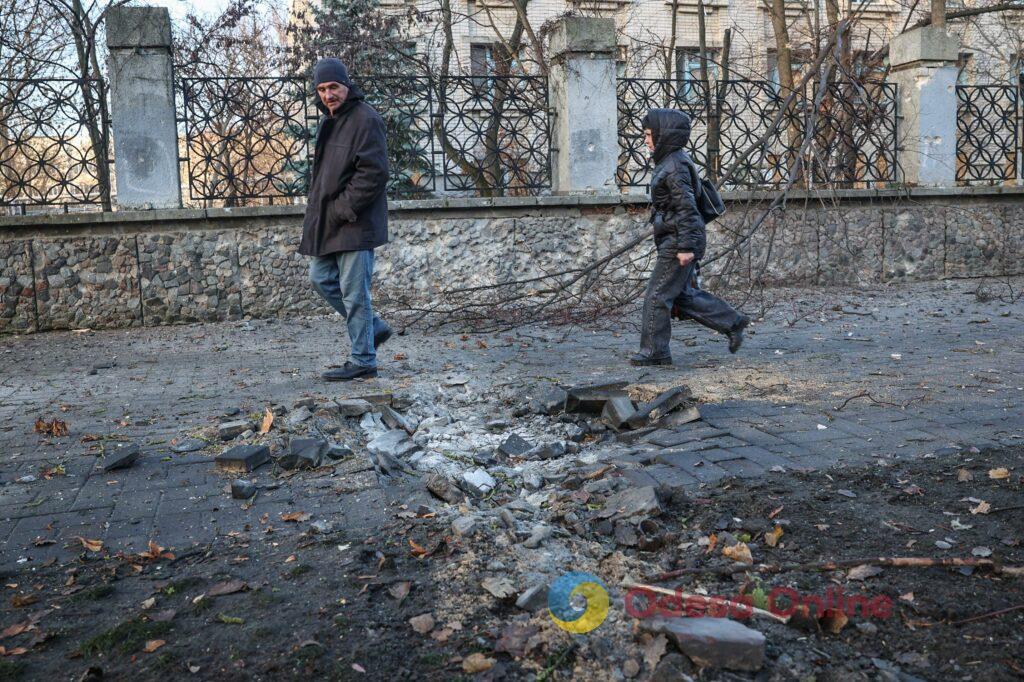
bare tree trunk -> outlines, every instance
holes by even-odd
[[[671,10],[672,12],[671,23],[670,38],[665,57],[665,78],[670,81],[672,80],[677,40],[678,14],[679,0],[672,0]],[[669,102],[665,101],[664,106],[669,106]],[[666,99],[668,96],[668,89],[666,89]]]
[[[731,41],[731,28],[725,30],[724,34],[721,64],[721,72],[715,88],[714,106],[709,108],[707,135],[707,166],[706,171],[709,177],[713,182],[717,182],[720,166],[720,144],[722,117],[729,77]]]
[[[109,150],[107,143],[108,138],[107,119],[104,113],[106,109],[105,102],[101,107],[89,76],[94,73],[99,77],[100,71],[93,71],[92,67],[95,62],[95,35],[90,29],[90,22],[79,0],[72,0],[69,28],[74,41],[79,70],[79,85],[85,113],[85,122],[90,138],[90,143],[96,163],[97,173],[97,182],[99,187],[101,203],[104,211],[112,211],[109,170],[107,162]],[[99,94],[104,94],[105,88]]]
[[[795,85],[792,67],[792,51],[785,9],[785,0],[771,0],[769,7],[769,13],[776,44],[777,67],[780,90],[780,94],[784,101],[788,101],[788,97],[794,90]],[[790,120],[786,123],[788,140],[786,158],[785,163],[781,167],[789,167],[793,165],[790,157],[799,146],[801,135],[800,126],[798,125],[797,106],[801,103],[801,97],[794,98],[787,107],[782,121]]]

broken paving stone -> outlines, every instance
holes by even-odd
[[[547,460],[559,458],[566,454],[567,449],[565,443],[557,442],[542,443],[534,447],[522,455],[523,458],[531,460]]]
[[[571,412],[585,412],[593,414],[601,414],[606,402],[615,397],[629,397],[624,389],[627,384],[624,380],[600,384],[570,388],[568,392],[568,397],[566,401],[565,410]]]
[[[103,456],[103,471],[107,472],[118,469],[129,467],[137,461],[141,453],[140,445],[133,443],[128,443],[126,444],[118,444],[109,450],[105,449]]]
[[[849,490],[843,489],[838,489],[837,493],[845,497],[853,499],[857,497],[856,493]]]
[[[485,426],[489,431],[500,431],[508,428],[508,422],[504,420],[500,419],[496,419],[487,422]]]
[[[218,435],[221,440],[225,441],[232,440],[246,431],[251,429],[251,425],[246,419],[222,423],[218,427]]]
[[[651,516],[660,513],[661,509],[654,486],[627,488],[608,497],[600,516],[604,518],[610,517],[614,520],[624,519],[641,516]]]
[[[616,544],[627,547],[636,547],[639,543],[639,537],[636,528],[630,523],[626,521],[618,521],[614,527],[614,537]]]
[[[565,410],[568,394],[566,391],[558,387],[551,387],[544,390],[536,399],[539,412],[546,415],[551,416],[555,415]]]
[[[648,682],[693,682],[693,678],[687,673],[692,670],[692,666],[682,654],[671,652],[666,654],[661,658],[650,677]]]
[[[381,416],[383,423],[392,429],[402,430],[411,435],[415,432],[416,428],[402,415],[387,405],[381,407]]]
[[[313,397],[307,397],[295,401],[293,404],[293,409],[297,409],[301,407],[305,407],[311,410],[316,407],[316,399]]]
[[[433,616],[429,613],[428,613],[410,618],[408,622],[418,634],[427,634],[434,628],[435,622]]]
[[[487,495],[496,485],[496,481],[487,471],[481,468],[463,472],[461,476],[463,487],[467,491],[477,495]]]
[[[497,449],[499,453],[508,457],[518,457],[531,450],[534,446],[523,438],[514,433],[509,435],[506,439]]]
[[[500,599],[508,599],[516,594],[512,583],[507,577],[489,577],[482,581],[482,587],[494,597]]]
[[[410,439],[408,434],[403,430],[395,429],[386,432],[370,441],[366,447],[372,454],[379,455],[383,454],[396,458],[400,458],[405,457],[414,452],[420,450],[420,447]]]
[[[302,406],[292,412],[286,419],[286,425],[291,428],[295,428],[299,426],[304,422],[308,420],[312,417],[312,413],[307,407]]]
[[[605,403],[602,413],[602,419],[615,430],[621,430],[629,425],[629,421],[634,414],[636,410],[632,400],[628,397],[614,397]]]
[[[207,446],[207,441],[197,438],[193,438],[189,437],[181,440],[171,446],[171,450],[176,453],[188,453],[200,450]]]
[[[293,439],[289,443],[288,453],[278,458],[277,462],[283,469],[313,469],[320,466],[322,457],[328,446],[326,442],[318,439],[301,438]]]
[[[470,379],[469,375],[459,374],[446,377],[442,381],[442,385],[445,387],[454,387],[463,386],[469,383]]]
[[[335,401],[336,409],[340,416],[345,417],[360,417],[365,414],[371,412],[374,408],[370,402],[362,399],[351,399],[347,400],[339,400]]]
[[[270,458],[270,451],[268,445],[238,445],[223,452],[214,459],[218,468],[228,471],[244,473],[252,471],[266,463]]]
[[[236,479],[231,484],[231,494],[233,499],[249,500],[256,494],[257,486],[253,482],[241,479]]]
[[[516,601],[516,606],[519,608],[529,612],[535,612],[548,606],[548,585],[544,583],[540,583],[529,588],[520,594]]]
[[[658,420],[657,423],[658,428],[664,428],[671,429],[685,425],[701,419],[702,415],[697,407],[692,405],[676,411]]]
[[[692,394],[689,388],[685,386],[678,386],[663,392],[652,401],[638,406],[635,413],[630,419],[630,427],[636,429],[646,426],[648,422],[659,420],[691,399]]]
[[[425,480],[425,484],[428,490],[434,495],[440,499],[451,504],[458,503],[462,498],[462,494],[452,482],[452,481],[442,474],[434,472],[428,475]]]
[[[652,632],[665,634],[673,640],[678,648],[700,667],[721,668],[734,670],[757,671],[763,667],[765,652],[765,638],[762,633],[727,618],[696,617],[692,618],[658,618],[641,621],[641,627]]]

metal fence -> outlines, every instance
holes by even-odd
[[[999,184],[1016,181],[1021,178],[1020,167],[1021,160],[1020,139],[1021,114],[1020,109],[1020,82],[1016,84],[958,85],[956,89],[957,102],[956,179],[959,184]]]
[[[10,211],[25,212],[34,208],[59,206],[66,210],[72,207],[109,204],[111,188],[109,129],[94,98],[87,106],[85,91],[92,97],[101,96],[102,89],[98,80],[52,79],[0,79],[0,205]],[[96,149],[105,150],[97,156]]]
[[[493,77],[456,76],[437,81],[427,76],[368,76],[357,79],[369,102],[379,111],[387,127],[390,171],[388,190],[391,197],[424,198],[443,187],[445,191],[493,196],[538,193],[551,188],[550,114],[546,78],[527,76]],[[182,94],[179,121],[185,131],[182,162],[187,169],[188,197],[194,201],[236,204],[247,201],[305,196],[312,163],[312,143],[318,116],[310,84],[297,77],[269,77],[253,79],[229,78],[184,79],[178,84]]]
[[[732,80],[712,85],[710,107],[708,90],[699,82],[679,82],[671,80],[619,78],[619,184],[623,187],[645,187],[650,178],[650,159],[643,145],[642,117],[650,108],[667,106],[688,112],[694,121],[689,150],[698,164],[716,177],[730,173],[726,187],[776,187],[786,182],[793,160],[803,146],[808,120],[814,120],[813,140],[801,181],[802,186],[865,187],[894,182],[898,179],[896,157],[898,145],[895,85],[884,83],[832,83],[824,96],[816,99],[811,89],[799,94],[788,107],[776,84],[764,80]]]

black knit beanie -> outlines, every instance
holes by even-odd
[[[336,58],[323,58],[316,63],[313,73],[314,87],[330,82],[336,82],[346,86],[351,86],[349,79],[347,68],[342,61]]]

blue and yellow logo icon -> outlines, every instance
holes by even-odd
[[[589,573],[574,571],[561,576],[550,585],[548,593],[548,605],[552,620],[561,628],[572,633],[581,634],[589,632],[598,627],[606,619],[609,609],[609,594],[603,582],[597,577]],[[585,609],[573,604],[573,597],[582,597],[585,601]]]

